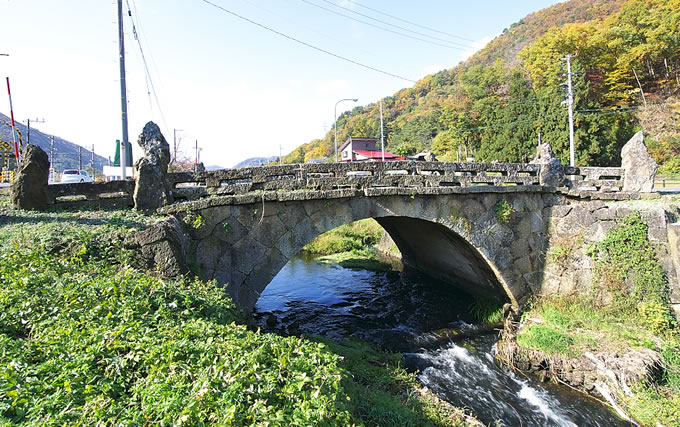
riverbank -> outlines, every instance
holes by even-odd
[[[591,293],[578,296],[554,298],[537,298],[528,305],[519,322],[507,322],[503,337],[498,344],[498,357],[513,368],[564,384],[597,395],[608,402],[623,417],[644,425],[677,425],[680,418],[680,335],[676,320],[668,303],[668,283],[647,236],[647,226],[638,215],[633,214],[619,222],[618,226],[609,231],[602,241],[587,248],[596,268],[595,282]]]
[[[187,277],[170,281],[136,267],[134,254],[123,246],[124,235],[147,226],[158,219],[145,217],[128,210],[114,211],[91,210],[38,213],[8,209],[5,198],[0,198],[0,275],[3,285],[0,289],[0,424],[131,424],[164,423],[174,425],[212,423],[240,425],[267,424],[316,425],[479,425],[469,415],[445,405],[418,387],[415,376],[404,371],[396,357],[366,346],[325,343],[297,337],[285,337],[249,330],[225,293],[213,284]]]
[[[404,269],[400,261],[400,253],[393,243],[385,245],[384,240],[386,234],[383,228],[373,219],[369,218],[339,227],[322,234],[302,249],[309,256],[316,257],[317,261],[336,264],[346,268],[357,268],[375,271],[400,271]]]

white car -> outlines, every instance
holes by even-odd
[[[69,183],[90,182],[94,182],[94,179],[89,175],[87,171],[74,169],[67,169],[62,172],[61,179],[60,183]]]

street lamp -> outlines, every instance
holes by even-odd
[[[337,164],[338,160],[338,156],[337,135],[337,108],[338,104],[344,101],[350,101],[357,102],[358,100],[359,99],[355,99],[345,98],[347,99],[342,99],[337,102],[336,102],[334,110],[334,132],[335,138],[334,136],[335,148],[335,161]]]

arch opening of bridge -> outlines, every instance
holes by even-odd
[[[497,274],[495,269],[479,251],[461,236],[443,225],[427,220],[403,216],[397,217],[384,216],[373,218],[386,232],[402,254],[401,260],[406,268],[415,269],[428,276],[452,286],[454,290],[463,292],[468,295],[502,303],[514,301],[514,297],[502,282],[502,278]],[[272,279],[258,291],[258,298],[290,260],[273,273]],[[310,235],[311,240],[302,245],[297,254],[303,252],[305,246],[323,233],[316,236]],[[342,224],[325,232],[331,231],[346,224]]]
[[[497,270],[481,252],[457,233],[441,224],[417,218],[403,217],[382,217],[376,219],[392,239],[402,255],[402,262],[407,266],[418,270],[441,281],[452,283],[460,290],[477,297],[517,303]]]

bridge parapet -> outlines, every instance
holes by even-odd
[[[625,172],[624,168],[618,167],[565,167],[565,185],[570,188],[585,191],[618,192],[622,191]]]
[[[408,188],[431,188],[485,186],[517,186],[538,185],[540,165],[512,163],[469,163],[400,161],[402,162],[365,162],[264,166],[193,173],[175,173],[168,176],[176,199],[192,200],[212,195],[235,195],[258,191],[332,190],[378,188],[385,187]]]

